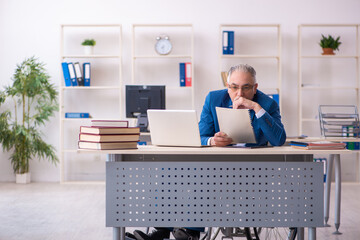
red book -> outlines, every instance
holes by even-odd
[[[98,126],[119,127],[128,127],[129,124],[127,120],[91,120],[91,125],[94,126]]]
[[[137,142],[105,142],[101,143],[97,142],[89,142],[79,141],[78,143],[79,149],[86,149],[103,150],[107,150],[126,149],[137,149]]]
[[[97,134],[88,134],[80,133],[79,136],[79,141],[98,142],[135,142],[139,141],[139,134],[102,134],[104,135]]]
[[[293,148],[306,149],[317,149],[321,150],[334,149],[345,149],[346,145],[345,143],[335,142],[326,141],[312,142],[303,142],[291,141],[290,144]]]
[[[135,134],[139,135],[140,133],[140,128],[138,127],[116,127],[96,126],[80,126],[80,133],[91,134]]]
[[[185,62],[185,86],[187,87],[191,87],[192,85],[192,67],[191,62],[187,62],[186,64]]]

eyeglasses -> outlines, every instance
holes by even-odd
[[[230,85],[228,88],[232,90],[234,92],[238,91],[240,88],[242,92],[246,92],[251,90],[252,88],[253,90],[254,85],[246,85],[239,87],[241,86],[234,85]]]

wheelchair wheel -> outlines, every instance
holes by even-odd
[[[262,230],[260,234],[259,235],[259,239],[264,240],[295,240],[297,232],[297,228],[262,228]]]

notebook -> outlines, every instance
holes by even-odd
[[[166,146],[175,146],[198,147],[202,147],[200,137],[198,122],[196,112],[195,110],[148,110],[147,112],[149,124],[150,133],[151,137],[151,141],[153,145]]]

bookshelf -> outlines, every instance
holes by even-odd
[[[136,85],[166,85],[166,109],[195,109],[195,90],[196,82],[194,76],[194,34],[192,24],[132,24],[132,65],[131,84]],[[180,87],[179,66],[179,62],[191,62],[192,83],[191,87]],[[172,45],[172,49],[170,53],[166,55],[160,55],[156,53],[155,48],[156,38],[159,36],[168,36]]]
[[[298,26],[298,122],[298,131],[299,135],[303,134],[314,137],[320,135],[318,112],[318,105],[359,105],[359,28],[360,25],[354,24],[303,24]],[[321,34],[336,36],[341,36],[340,40],[342,43],[339,47],[340,51],[335,51],[335,55],[322,55],[322,50],[318,43],[320,42]],[[348,72],[353,73],[351,79],[345,79],[341,76],[348,76]]]
[[[320,120],[318,111],[319,105],[355,105],[359,106],[360,100],[359,96],[360,92],[359,87],[360,79],[359,75],[360,67],[359,58],[360,54],[359,49],[360,42],[359,37],[359,24],[302,24],[298,26],[298,131],[299,135],[303,134],[312,137],[317,137],[321,136]],[[360,170],[359,151],[355,151],[342,165],[343,178],[347,181],[360,181]],[[342,43],[339,47],[339,51],[335,51],[335,55],[322,55],[322,50],[319,44],[321,38],[321,34],[335,36],[339,36]]]
[[[222,82],[220,73],[229,70],[231,66],[242,63],[246,63],[254,67],[257,73],[257,81],[259,85],[258,89],[267,94],[279,94],[279,104],[280,110],[282,105],[281,96],[282,73],[281,64],[281,26],[278,24],[221,24],[219,28],[219,82]],[[234,31],[234,54],[228,55],[223,54],[223,31]]]
[[[111,119],[123,119],[123,106],[122,101],[123,97],[122,68],[122,26],[118,24],[61,24],[60,50],[61,62],[78,62],[81,64],[85,62],[90,62],[91,66],[91,75],[90,86],[74,86],[66,87],[64,81],[63,72],[59,63],[61,75],[60,80],[59,103],[60,125],[60,182],[83,181],[95,180],[96,181],[103,181],[105,169],[93,171],[97,164],[103,165],[105,156],[99,155],[77,154],[77,143],[80,125],[90,125],[90,118],[65,118],[65,112],[89,112],[92,118]],[[84,39],[96,39],[96,44],[94,50],[94,54],[90,55],[84,54],[81,44]]]

